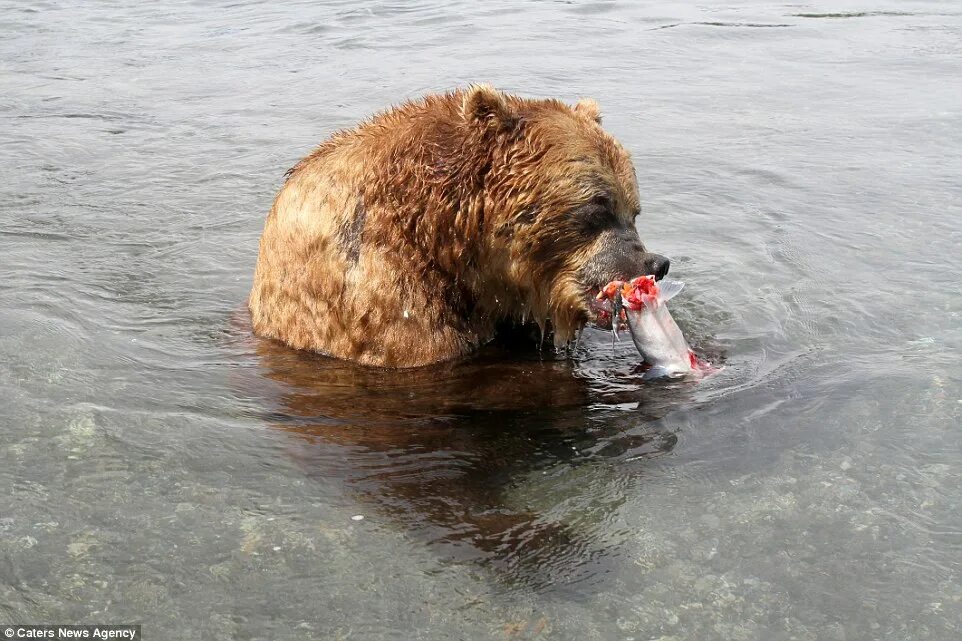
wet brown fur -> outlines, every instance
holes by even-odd
[[[583,221],[572,213],[594,199],[607,198],[620,225],[629,226],[640,208],[634,170],[626,150],[601,128],[597,104],[587,99],[571,107],[559,101],[522,99],[481,85],[451,93],[427,96],[378,115],[352,129],[338,132],[293,167],[275,200],[265,225],[249,305],[255,332],[295,347],[371,365],[398,367],[418,366],[466,355],[493,337],[497,322],[507,319],[550,321],[557,343],[570,340],[590,317],[580,270],[605,241],[585,231]]]

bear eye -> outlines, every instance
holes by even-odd
[[[585,232],[589,234],[595,234],[615,224],[616,222],[611,199],[603,195],[599,195],[581,207],[578,212],[578,218]]]

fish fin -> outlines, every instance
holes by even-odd
[[[672,280],[661,280],[658,284],[660,295],[659,297],[662,302],[667,302],[681,292],[685,285],[684,282]]]
[[[649,380],[663,377],[668,376],[670,372],[669,369],[662,366],[651,366],[643,375],[643,380]]]

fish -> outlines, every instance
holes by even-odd
[[[623,314],[633,341],[640,354],[649,366],[644,375],[645,379],[668,377],[700,376],[712,370],[711,364],[698,358],[688,344],[682,332],[668,310],[667,302],[683,290],[684,283],[672,280],[655,281],[654,276],[640,276],[629,281],[610,281],[597,295],[598,300],[610,300],[612,305],[612,330],[617,338],[617,329]]]

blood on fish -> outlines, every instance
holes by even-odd
[[[598,300],[609,299],[613,298],[618,288],[626,284],[622,281],[616,281],[618,280],[609,282],[604,288],[602,288],[599,292],[596,297]]]
[[[598,296],[612,298],[619,285],[622,290],[622,297],[628,307],[636,311],[644,306],[655,307],[657,303],[660,290],[653,276],[640,276],[629,282],[615,281],[608,284]]]
[[[653,276],[647,275],[649,276],[640,276],[631,281],[631,285],[635,288],[640,289],[643,293],[655,296],[657,296],[659,292],[659,288]]]

